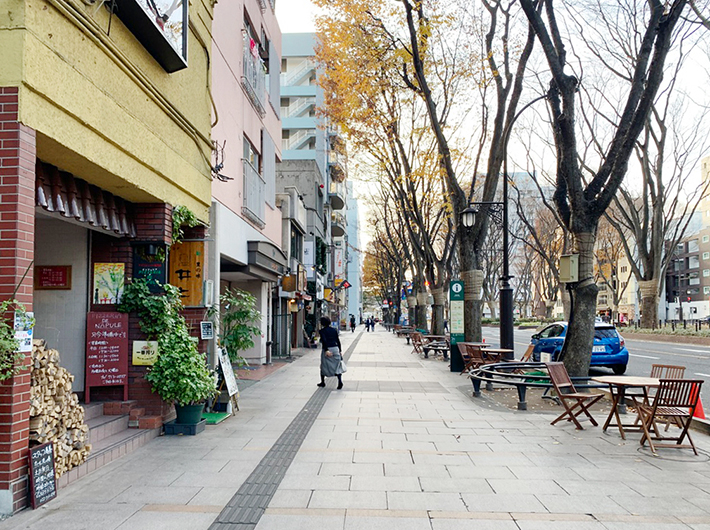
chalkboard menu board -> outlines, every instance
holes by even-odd
[[[113,312],[90,312],[87,316],[86,378],[86,403],[90,403],[90,388],[106,386],[124,386],[124,401],[128,398],[127,394],[128,388],[127,383],[129,346],[128,337],[128,314]]]
[[[53,444],[49,442],[29,449],[30,492],[32,508],[36,508],[55,498],[57,493],[55,474]]]

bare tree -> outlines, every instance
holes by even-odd
[[[632,76],[628,79],[620,118],[610,125],[613,132],[596,169],[592,169],[593,161],[584,159],[579,149],[576,119],[580,81],[578,76],[568,72],[567,50],[558,19],[558,13],[551,0],[519,0],[521,5],[541,45],[551,76],[550,88],[547,93],[557,157],[557,172],[554,199],[557,211],[572,237],[573,250],[579,255],[579,282],[570,286],[573,297],[573,310],[561,356],[571,375],[582,376],[588,373],[593,341],[597,289],[593,273],[595,236],[599,220],[617,192],[626,174],[629,160],[637,140],[647,121],[662,80],[667,56],[676,30],[688,0],[673,0],[664,4],[658,0],[648,0],[641,12],[645,22],[638,35],[639,44]],[[615,5],[609,3],[604,9],[613,12]],[[613,39],[609,39],[609,48],[613,53]]]

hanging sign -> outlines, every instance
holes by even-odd
[[[124,400],[127,400],[128,348],[128,314],[113,312],[89,312],[87,316],[86,376],[86,403],[90,403],[90,387],[113,386],[124,386]]]
[[[180,289],[183,305],[189,307],[202,305],[202,295],[204,263],[204,241],[191,241],[173,245],[170,252],[169,283]]]

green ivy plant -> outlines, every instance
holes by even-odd
[[[231,361],[241,366],[247,365],[246,360],[238,353],[254,346],[254,338],[262,333],[257,325],[261,320],[261,314],[256,308],[256,298],[248,292],[235,288],[225,292],[220,297],[221,309],[215,306],[209,311],[208,315],[217,321],[219,344],[228,354]]]
[[[197,349],[196,341],[189,335],[186,325],[178,325],[169,332],[161,335],[158,340],[159,348],[158,358],[146,375],[146,379],[151,383],[153,391],[158,393],[164,401],[172,401],[182,406],[198,404],[217,394],[215,377],[208,368],[203,357]]]
[[[206,364],[204,357],[197,349],[196,340],[190,336],[187,323],[180,312],[182,308],[179,289],[168,284],[162,286],[163,292],[155,294],[150,292],[148,281],[144,279],[134,279],[125,289],[117,311],[128,313],[132,312],[138,314],[140,327],[150,340],[158,340],[158,357],[155,363],[146,374],[146,378],[151,384],[153,389],[163,400],[181,405],[196,404],[216,395],[216,380]]]
[[[184,236],[183,225],[191,228],[196,226],[200,223],[194,213],[186,207],[181,205],[178,205],[173,208],[172,217],[173,228],[172,229],[172,241],[174,245],[181,242]]]
[[[27,318],[25,307],[15,299],[10,299],[0,303],[0,381],[4,381],[18,374],[27,367],[23,365],[25,354],[18,351],[19,347],[19,341],[15,338],[14,323],[14,315],[8,317],[2,316],[7,314],[11,311],[18,314],[23,318]],[[34,320],[30,323],[34,326]]]

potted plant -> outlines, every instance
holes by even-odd
[[[155,363],[146,374],[146,380],[150,382],[153,390],[165,401],[175,403],[178,424],[199,424],[205,401],[216,394],[216,383],[203,355],[197,350],[196,339],[190,336],[187,324],[180,312],[182,308],[179,289],[167,284],[162,286],[162,292],[155,294],[150,291],[148,281],[143,279],[135,279],[126,288],[118,309],[122,312],[133,312],[137,313],[141,330],[151,339],[158,341],[158,357]]]
[[[254,337],[261,335],[261,330],[256,325],[261,321],[261,314],[256,308],[256,298],[249,293],[237,288],[224,292],[220,297],[221,308],[213,308],[211,315],[217,316],[219,344],[228,354],[232,362],[236,362],[240,366],[247,365],[246,360],[238,353],[254,347]]]
[[[201,419],[205,401],[216,394],[216,386],[214,377],[208,368],[203,355],[198,352],[195,342],[188,332],[186,324],[179,324],[168,333],[161,334],[158,340],[159,346],[159,354],[155,363],[147,373],[146,378],[151,384],[153,389],[163,400],[175,403],[178,424],[197,424]]]

